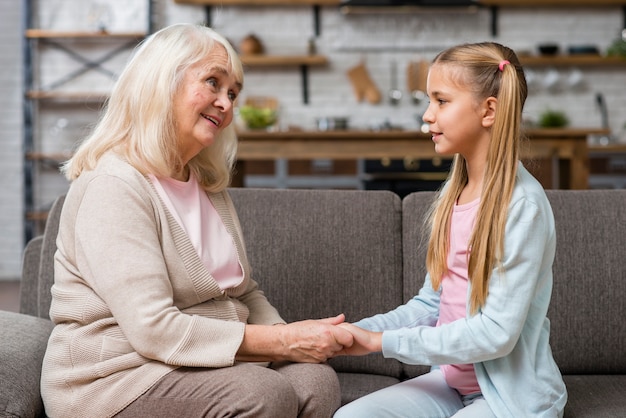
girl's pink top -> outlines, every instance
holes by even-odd
[[[202,261],[218,284],[221,289],[231,288],[241,283],[243,279],[243,273],[234,243],[223,222],[210,200],[207,194],[193,175],[185,182],[169,178],[158,178],[149,174],[151,180],[164,203],[177,221],[187,234]]]
[[[448,270],[442,281],[442,288],[438,326],[450,323],[459,320],[465,320],[467,314],[469,241],[473,228],[480,200],[478,199],[472,202],[461,205],[455,205],[451,219],[449,251],[447,258]],[[473,364],[440,365],[440,367],[449,386],[457,390],[461,395],[465,395],[480,392],[474,369]],[[459,347],[460,351],[464,347]]]

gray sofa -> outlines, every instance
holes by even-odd
[[[424,278],[423,216],[433,197],[431,192],[414,193],[401,200],[396,194],[380,191],[346,191],[231,189],[231,194],[238,209],[255,278],[260,282],[268,297],[288,321],[331,316],[344,311],[349,321],[389,310],[406,301],[418,291]],[[549,314],[552,324],[551,342],[554,355],[566,382],[569,394],[565,417],[626,417],[626,191],[608,191],[547,191],[555,214],[558,238],[552,303]],[[53,207],[43,236],[33,239],[25,250],[21,297],[21,314],[0,311],[0,417],[44,416],[39,393],[40,364],[51,327],[48,317],[57,221],[62,202],[61,197]],[[407,366],[379,355],[332,359],[331,363],[338,373],[344,403],[375,390],[425,372],[427,367]]]

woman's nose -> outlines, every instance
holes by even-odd
[[[227,91],[221,91],[217,94],[215,102],[215,106],[223,110],[224,111],[228,111],[228,110],[233,108],[233,104]]]

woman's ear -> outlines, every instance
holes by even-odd
[[[489,97],[484,100],[482,108],[482,126],[486,128],[490,128],[494,124],[495,120],[495,116],[497,105],[497,99],[494,97]]]

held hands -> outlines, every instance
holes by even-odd
[[[344,322],[345,316],[341,314],[335,317],[316,320],[305,320],[283,325],[246,325],[244,337],[235,358],[241,361],[284,361],[314,363],[324,362],[330,358],[342,355],[362,355],[382,351],[382,333],[368,331]]]
[[[288,332],[284,334],[283,347],[287,347],[288,360],[302,362],[323,362],[330,358],[343,355],[360,356],[382,351],[382,332],[374,332],[363,329],[349,323],[343,322],[345,318],[343,314],[335,317],[318,320],[306,320],[285,325],[283,329]]]
[[[278,335],[280,355],[281,359],[286,360],[304,363],[321,363],[336,355],[336,353],[352,345],[352,334],[343,328],[338,326],[346,319],[342,313],[334,317],[322,319],[312,319],[290,323],[273,328],[279,331]]]
[[[335,356],[343,355],[360,356],[382,351],[382,332],[375,332],[366,330],[349,323],[344,322],[338,326],[350,332],[353,337],[353,344],[350,346],[344,346],[343,350],[336,352]]]
[[[301,362],[316,363],[323,362],[349,347],[353,345],[353,337],[351,333],[343,327],[337,326],[345,320],[344,314],[334,317],[317,320],[306,320],[292,323],[280,326],[281,332],[279,338],[284,354],[285,359],[290,361]]]

